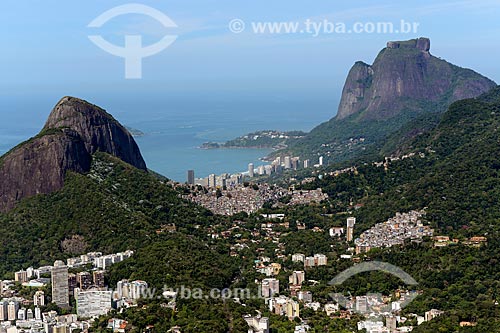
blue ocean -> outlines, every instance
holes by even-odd
[[[135,138],[138,144],[149,168],[174,180],[185,182],[187,169],[194,169],[197,178],[205,177],[210,174],[232,173],[245,171],[249,162],[259,165],[263,163],[260,159],[268,154],[271,150],[261,149],[235,149],[205,150],[197,148],[203,143],[209,141],[222,142],[253,131],[267,129],[308,131],[318,124],[327,120],[334,115],[338,104],[338,100],[325,98],[303,98],[296,96],[261,96],[249,94],[222,94],[217,96],[198,94],[190,95],[142,94],[112,95],[95,93],[84,96],[78,96],[104,108],[123,124],[144,132],[144,136]],[[37,134],[42,127],[51,110],[61,96],[50,94],[26,97],[22,95],[0,96],[0,156],[19,143]]]

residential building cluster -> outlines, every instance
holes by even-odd
[[[117,308],[125,307],[129,307],[135,305],[137,301],[141,298],[146,297],[146,292],[148,288],[147,282],[138,280],[132,281],[122,280],[117,282],[116,290],[113,294],[113,299],[117,304]]]
[[[276,207],[284,206],[285,204],[280,203],[279,199],[290,196],[290,199],[286,205],[309,204],[313,202],[319,203],[328,198],[327,194],[323,193],[321,189],[306,191],[289,191],[282,188],[265,184],[246,184],[234,185],[223,187],[204,189],[195,188],[189,195],[185,195],[184,198],[192,201],[212,211],[213,213],[221,215],[233,215],[240,212],[252,213],[263,207],[266,202],[273,202]]]
[[[35,305],[34,309],[32,309],[33,303],[22,298],[13,298],[9,299],[2,299],[0,302],[0,333],[69,333],[76,330],[87,331],[92,324],[88,321],[79,321],[77,315],[73,314],[65,315],[58,315],[56,311],[42,312],[40,307]]]
[[[306,255],[299,253],[297,253],[292,255],[292,261],[295,262],[303,262],[304,264],[304,268],[310,268],[319,266],[323,266],[327,265],[327,260],[328,262],[327,256],[323,254],[316,254],[313,256],[304,256]]]
[[[20,283],[24,286],[29,287],[42,287],[48,284],[49,280],[45,278],[41,278],[41,275],[44,271],[44,269],[35,269],[32,267],[30,267],[25,270],[21,270],[14,273],[14,281]]]
[[[329,156],[334,156],[337,154],[347,151],[351,151],[355,149],[364,149],[362,145],[365,145],[365,137],[351,137],[340,142],[336,141],[328,143],[321,144],[322,152],[323,150],[324,155]]]
[[[269,298],[268,302],[269,310],[275,314],[282,316],[286,316],[289,320],[293,320],[295,318],[300,317],[300,308],[299,303],[292,298],[281,295],[281,296]]]
[[[104,255],[100,252],[93,252],[82,255],[79,257],[71,258],[67,259],[67,265],[71,268],[83,266],[90,264],[92,264],[94,268],[102,269],[104,270],[108,268],[113,264],[118,263],[131,257],[135,252],[128,250],[123,252],[112,254]]]
[[[189,185],[200,185],[204,187],[211,188],[219,188],[230,187],[239,185],[243,183],[245,179],[244,175],[240,173],[234,174],[224,173],[220,175],[211,174],[207,177],[199,179],[194,179],[194,184]],[[190,180],[191,176],[188,174],[188,183]]]
[[[328,195],[320,189],[315,189],[317,190],[312,190],[290,191],[289,194],[291,196],[290,200],[287,205],[305,205],[309,204],[313,202],[319,203],[324,200],[328,199]],[[279,206],[279,203],[276,205]]]
[[[409,318],[401,316],[398,314],[388,314],[384,315],[385,323],[382,321],[380,317],[375,317],[371,313],[372,317],[366,320],[358,322],[357,327],[359,331],[364,330],[368,333],[404,333],[413,331],[414,327],[408,324],[408,320]],[[443,315],[445,312],[436,309],[432,309],[425,312],[424,316],[420,316],[416,314],[410,314],[409,317],[416,318],[417,326],[421,325],[422,323],[430,321],[439,316]],[[475,326],[475,323],[467,322],[461,322],[460,327],[469,326]]]
[[[301,305],[314,311],[324,311],[329,317],[341,312],[339,304],[329,303],[323,304],[313,301],[313,295],[311,291],[307,290],[302,290],[302,285],[306,280],[306,271],[292,271],[289,277],[289,285],[288,285],[290,296],[280,295],[280,286],[279,281],[275,278],[268,278],[264,279],[260,282],[261,294],[265,301],[271,312],[277,315],[284,316],[291,320],[300,317],[300,311]],[[301,332],[306,328],[307,324],[297,325],[296,331]],[[245,316],[250,326],[258,326],[251,322],[251,316]],[[253,332],[259,332],[254,327]],[[252,317],[256,320],[261,317]],[[315,282],[311,280],[310,282]]]
[[[426,213],[422,210],[420,211],[411,211],[407,213],[396,213],[396,216],[385,222],[376,224],[375,226],[365,231],[355,240],[356,250],[356,254],[367,252],[372,248],[391,247],[395,245],[402,245],[408,240],[419,241],[425,236],[432,236],[434,231],[428,226],[423,224],[421,220],[422,216]]]
[[[116,318],[112,318],[108,320],[107,330],[108,329],[114,332],[115,333],[124,333],[127,331],[125,331],[128,325],[128,322],[125,320]]]
[[[452,239],[451,240],[449,236],[435,236],[433,237],[434,243],[434,247],[446,247],[450,245],[456,245],[460,243],[470,246],[475,247],[479,247],[483,245],[487,244],[487,237],[481,236],[476,236],[460,241],[460,240],[456,238]]]
[[[132,256],[134,252],[128,249],[127,251],[120,253],[104,255],[100,252],[92,252],[76,257],[67,259],[67,267],[72,268],[77,268],[91,264],[95,268],[105,270],[111,265],[122,261]],[[52,273],[51,272],[54,266],[44,266],[37,268],[29,267],[29,268],[15,272],[14,275],[15,281],[29,287],[42,287],[48,283],[49,281],[40,277],[44,274]]]
[[[269,317],[263,317],[259,315],[257,316],[246,315],[243,317],[249,326],[248,333],[269,333],[270,327]]]
[[[0,294],[12,296],[12,297],[0,300],[0,333],[19,333],[17,332],[44,333],[71,332],[75,330],[86,331],[90,326],[93,319],[106,314],[112,309],[113,292],[105,287],[105,269],[111,265],[122,261],[133,255],[133,251],[126,251],[122,253],[104,255],[99,252],[88,253],[79,257],[67,259],[67,264],[60,260],[55,261],[53,266],[44,266],[37,269],[31,267],[14,273],[15,281],[0,281]],[[64,309],[71,309],[70,302],[70,296],[74,296],[76,303],[76,314],[60,316],[54,311],[42,313],[41,309],[47,305],[45,292],[41,290],[34,291],[33,300],[13,296],[17,294],[15,282],[20,283],[24,286],[37,287],[44,287],[51,281],[51,302]],[[69,273],[69,269],[82,267],[87,265],[93,266],[92,272],[80,271],[75,274]],[[130,293],[132,299],[141,293],[132,287]],[[50,273],[50,277],[48,281],[40,276]],[[120,293],[125,294],[124,286],[120,289]]]
[[[208,235],[212,238],[223,238],[231,242],[231,256],[238,256],[240,251],[251,249],[255,250],[254,270],[267,276],[257,280],[259,291],[270,312],[301,322],[299,313],[303,308],[324,312],[328,317],[350,319],[353,314],[361,312],[369,319],[365,325],[373,332],[380,328],[382,332],[403,332],[411,330],[406,318],[400,316],[399,312],[404,306],[404,302],[415,292],[409,291],[398,291],[397,296],[389,297],[378,300],[369,295],[348,298],[344,306],[318,298],[307,288],[319,282],[305,279],[307,272],[315,267],[327,265],[329,258],[325,255],[318,253],[309,257],[302,253],[295,253],[291,255],[292,262],[303,263],[304,270],[287,267],[286,245],[281,239],[282,233],[286,233],[289,227],[287,215],[276,212],[272,214],[262,214],[256,217],[257,221],[247,228],[247,223],[236,219],[229,224],[219,224],[208,227]],[[424,236],[432,236],[432,229],[422,224],[423,211],[412,211],[404,214],[399,214],[380,225],[385,225],[380,231],[376,228],[369,234],[374,237],[379,231],[381,242],[375,244],[400,244],[402,239],[417,240]],[[338,227],[331,227],[325,230],[317,227],[307,227],[301,223],[297,223],[298,228],[327,233],[332,237],[345,237],[354,241],[356,218],[348,217],[344,226]],[[265,332],[267,319],[261,316],[249,315],[244,318],[249,325],[249,332]],[[340,255],[340,259],[350,259],[357,263],[363,259],[359,256],[355,256],[356,248],[350,246],[346,251],[351,254]],[[277,278],[284,272],[288,273],[288,286],[283,286],[283,280]],[[307,323],[303,322],[297,326],[296,332],[307,332]],[[372,324],[376,317],[385,316],[382,327],[377,324]],[[425,316],[418,316],[419,321],[425,320]]]
[[[412,158],[417,156],[417,153],[413,152],[400,156],[393,156],[385,157],[383,162],[375,162],[372,164],[378,167],[382,167],[383,166],[385,170],[388,170],[391,162],[394,162],[407,159]],[[420,158],[425,158],[425,153],[419,151],[418,156]]]
[[[226,189],[212,190],[207,192],[196,190],[184,198],[186,198],[212,211],[213,213],[221,215],[232,215],[240,212],[253,213],[262,207],[267,201],[277,200],[285,194],[279,189],[273,188],[267,184],[263,184],[255,187],[240,185],[230,187]]]
[[[224,173],[220,175],[212,174],[204,178],[195,178],[195,170],[187,170],[187,185],[199,185],[211,188],[233,186],[240,184],[257,176],[269,176],[273,174],[280,174],[287,170],[297,170],[303,168],[320,167],[325,165],[324,156],[319,156],[317,164],[312,165],[311,161],[308,159],[302,161],[299,157],[283,156],[279,156],[269,164],[261,165],[257,166],[253,163],[249,163],[247,171],[234,174]]]
[[[309,168],[313,166],[317,168],[325,165],[324,156],[319,156],[317,164],[312,165],[311,160],[307,159],[303,160],[299,157],[283,156],[277,156],[271,163],[271,164],[259,166],[257,170],[253,170],[253,174],[258,174],[259,176],[270,175],[275,173],[279,174],[287,170],[292,170],[305,169]],[[249,163],[249,175],[252,175],[252,167]]]
[[[267,278],[263,280],[262,281],[260,285],[261,287],[261,296],[265,298],[270,298],[274,296],[275,294],[279,294],[280,289],[279,286],[279,280],[278,280],[274,278]]]
[[[259,290],[269,309],[272,313],[283,316],[293,320],[300,317],[301,307],[324,312],[327,316],[335,318],[350,319],[353,313],[363,313],[367,318],[367,322],[361,322],[361,328],[365,328],[370,332],[410,332],[413,328],[408,325],[407,318],[400,316],[400,311],[411,297],[415,295],[416,291],[396,291],[395,295],[391,297],[377,298],[372,295],[347,298],[344,304],[325,302],[321,299],[316,300],[312,292],[303,286],[317,283],[317,281],[306,280],[307,270],[328,264],[327,255],[319,254],[308,256],[302,253],[294,253],[291,257],[292,262],[299,262],[304,264],[304,270],[288,270],[284,264],[286,260],[286,245],[280,241],[281,233],[277,227],[286,228],[286,215],[277,213],[259,215],[265,221],[260,223],[261,229],[245,230],[245,223],[241,221],[235,221],[229,226],[211,226],[212,230],[218,230],[213,236],[233,239],[232,255],[237,255],[238,251],[252,247],[256,249],[257,257],[254,268],[268,277],[256,282],[259,286]],[[374,237],[379,232],[382,240],[379,244],[399,244],[406,239],[420,239],[424,236],[432,236],[432,229],[423,225],[421,220],[425,211],[413,211],[403,214],[398,214],[384,223],[384,228],[380,229],[375,228],[370,235]],[[332,237],[344,237],[354,239],[355,217],[348,217],[345,227],[331,227],[325,231]],[[265,332],[267,319],[250,315],[245,318],[250,327],[249,332]],[[259,242],[274,243],[275,250],[273,257],[264,255],[265,249],[258,247]],[[419,324],[442,312],[431,310],[423,316],[416,316]],[[277,275],[284,271],[288,273],[288,287],[281,285]],[[356,262],[360,262],[361,257],[351,255],[357,250],[353,247],[346,249],[352,254],[343,256]],[[297,332],[307,332],[307,323],[303,322],[295,328]],[[251,239],[245,239],[240,236],[251,231]],[[380,326],[376,319],[381,316],[385,317]],[[312,228],[313,231],[326,232],[319,228]],[[281,292],[286,287],[286,296]],[[263,327],[258,326],[262,319]]]
[[[257,271],[258,272],[267,276],[277,276],[279,273],[281,269],[281,264],[277,263],[271,263],[268,265],[262,264],[262,262],[259,266],[258,262],[256,265]]]
[[[370,294],[363,296],[347,296],[335,294],[336,303],[332,305],[325,305],[323,309],[329,316],[349,318],[352,313],[362,314],[366,320],[358,322],[358,330],[365,330],[369,333],[389,333],[412,332],[413,326],[409,325],[409,318],[400,315],[402,308],[408,304],[418,295],[422,294],[422,291],[397,290],[391,296],[384,296],[380,294]],[[422,316],[412,313],[408,316],[416,319],[417,325],[421,325],[424,322],[429,321],[445,313],[435,309],[431,309]],[[339,305],[347,310],[339,310]]]

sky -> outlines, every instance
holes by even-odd
[[[389,40],[404,40],[422,36],[431,38],[431,53],[463,67],[471,68],[500,83],[500,44],[497,39],[500,34],[500,0],[420,0],[416,1],[370,0],[341,1],[319,0],[312,2],[289,0],[195,0],[155,0],[120,1],[116,0],[29,0],[1,0],[0,5],[0,40],[2,44],[0,55],[0,118],[11,111],[12,105],[32,105],[46,108],[66,94],[106,102],[106,96],[154,96],[160,94],[186,96],[213,95],[229,96],[246,95],[256,99],[271,95],[292,95],[298,98],[339,98],[347,72],[355,61],[360,60],[370,63]],[[323,33],[316,36],[309,34],[257,34],[252,31],[252,22],[304,22],[304,21],[343,23],[350,27],[354,22],[392,22],[397,25],[402,20],[419,23],[418,31],[409,33],[361,33],[357,34]],[[111,43],[123,46],[126,35],[141,35],[145,44],[154,44],[166,35],[178,35],[176,41],[162,52],[142,60],[142,79],[124,79],[124,59],[105,52],[90,41],[88,36],[98,34]],[[114,7],[135,2],[152,7],[167,15],[178,27],[166,28],[153,18],[145,15],[133,14],[117,16],[99,28],[88,28],[89,23],[104,12]],[[234,19],[245,21],[246,30],[240,33],[232,33],[227,25]]]

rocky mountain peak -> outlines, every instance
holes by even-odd
[[[64,184],[64,178],[67,171],[82,173],[89,172],[93,153],[98,151],[110,154],[142,170],[147,170],[146,166],[136,142],[124,127],[102,108],[77,98],[71,97],[64,97],[59,101],[50,114],[44,127],[38,135],[19,145],[0,158],[0,211],[6,211],[14,207],[18,200],[38,194],[46,194],[59,190]]]
[[[471,70],[458,67],[449,63],[430,54],[430,38],[419,38],[406,41],[389,41],[386,46],[379,54],[372,65],[358,62],[352,67],[347,78],[344,86],[336,119],[342,119],[355,115],[358,120],[385,120],[405,113],[409,115],[431,110],[424,110],[423,105],[436,105],[443,110],[454,101],[467,98],[472,98],[486,92],[496,85],[493,81]]]
[[[96,117],[105,119],[109,121],[115,121],[111,115],[101,108],[86,101],[75,97],[65,96],[57,103],[51,112],[43,129],[52,128],[59,128],[67,125],[69,119],[88,120]]]
[[[119,158],[126,162],[135,166],[140,169],[146,169],[146,165],[140,153],[138,146],[130,133],[117,121],[108,113],[104,109],[78,98],[66,96],[58,102],[50,114],[43,130],[62,128],[67,128],[77,132],[83,141],[88,152],[92,154],[98,151],[106,152]]]
[[[409,40],[407,41],[389,41],[387,44],[387,48],[391,49],[406,48],[410,48],[417,49],[424,52],[429,52],[430,50],[430,40],[429,38],[421,37],[421,38]]]

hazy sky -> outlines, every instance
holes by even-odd
[[[360,60],[370,63],[388,40],[402,40],[423,36],[431,38],[431,53],[463,67],[472,68],[500,83],[500,44],[498,40],[500,33],[500,0],[452,0],[384,1],[363,0],[347,1],[320,0],[314,1],[270,0],[178,0],[166,1],[140,0],[135,2],[151,6],[167,14],[179,27],[166,29],[153,19],[143,15],[126,15],[115,18],[100,28],[93,29],[86,27],[94,18],[112,7],[133,2],[109,0],[1,0],[0,5],[0,40],[2,44],[0,55],[1,76],[0,81],[0,98],[18,95],[23,98],[39,94],[50,96],[76,95],[84,96],[95,93],[141,92],[145,91],[190,94],[191,92],[273,94],[339,95],[347,72],[355,61]],[[322,34],[316,38],[308,34],[293,34],[259,35],[252,33],[250,23],[260,21],[292,21],[303,22],[308,19],[319,22],[325,19],[336,23],[373,22],[388,21],[397,24],[402,20],[420,23],[418,32],[407,34]],[[109,55],[90,42],[87,36],[96,32],[114,44],[123,44],[125,34],[142,34],[147,44],[155,43],[166,34],[175,34],[179,36],[175,43],[161,53],[143,60],[143,80],[124,80],[124,59]],[[228,24],[235,17],[247,22],[247,29],[238,35],[229,31]]]

